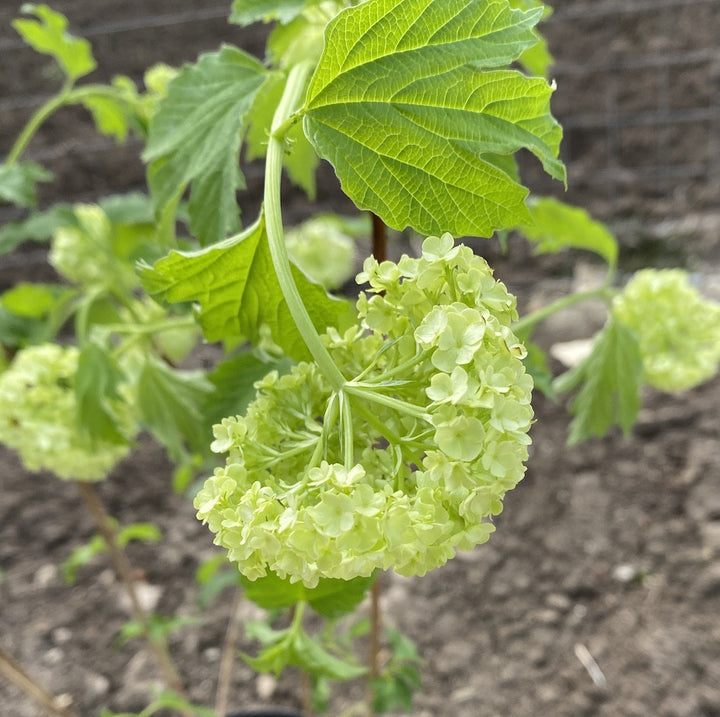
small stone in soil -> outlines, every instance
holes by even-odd
[[[271,698],[277,689],[277,682],[274,676],[267,674],[259,674],[256,680],[256,691],[259,699],[265,701]]]

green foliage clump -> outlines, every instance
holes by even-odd
[[[18,352],[7,370],[0,374],[0,442],[17,451],[27,469],[33,471],[46,469],[67,480],[97,481],[105,478],[114,465],[128,454],[130,448],[129,441],[115,442],[93,438],[78,425],[78,405],[74,387],[80,353],[76,347],[53,344],[43,344],[25,348]],[[136,432],[137,426],[126,406],[119,401],[115,404],[121,414],[116,416],[128,438]]]
[[[243,417],[230,417],[215,426],[214,451],[228,454],[225,466],[217,468],[194,500],[199,513],[246,577],[257,580],[269,571],[313,587],[322,578],[349,579],[391,567],[402,575],[421,575],[449,560],[456,552],[486,541],[494,527],[487,519],[501,511],[503,495],[522,479],[533,412],[530,403],[532,381],[522,365],[524,350],[509,327],[516,315],[515,302],[482,259],[447,235],[426,239],[421,259],[403,257],[398,263],[367,260],[359,281],[369,281],[371,297],[361,293],[358,303],[359,324],[342,334],[330,330],[322,338],[344,376],[355,376],[339,390],[332,388],[315,363],[299,363],[282,378],[273,372],[257,383],[258,395]]]
[[[661,390],[671,392],[687,390],[710,378],[716,373],[720,359],[720,304],[703,298],[690,283],[686,272],[680,269],[653,270],[645,269],[637,273],[614,300],[613,315],[636,333],[642,356],[644,375],[647,383]]]

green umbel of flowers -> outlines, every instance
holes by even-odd
[[[47,470],[64,479],[90,481],[102,480],[118,461],[128,454],[129,445],[93,440],[77,426],[77,405],[73,387],[79,353],[76,347],[64,347],[54,344],[43,344],[22,349],[14,358],[8,369],[0,374],[0,442],[17,451],[27,469],[32,471]],[[137,430],[132,420],[125,418],[124,424],[129,436]]]
[[[289,255],[293,260],[306,274],[329,290],[336,289],[352,277],[354,270],[355,244],[352,238],[343,232],[336,218],[329,216],[319,216],[311,219],[286,233],[286,243]]]
[[[614,302],[613,311],[616,318],[634,331],[638,339],[643,361],[645,379],[650,385],[668,392],[681,391],[694,387],[714,375],[720,361],[720,304],[703,298],[689,282],[687,273],[679,269],[656,270],[646,269],[636,273]]]
[[[490,518],[501,511],[503,495],[522,479],[529,440],[532,382],[523,365],[524,350],[509,328],[516,316],[515,302],[484,261],[446,235],[426,239],[420,259],[404,257],[397,263],[367,260],[358,279],[370,288],[358,298],[358,325],[342,335],[329,329],[323,340],[347,381],[342,390],[335,391],[314,363],[299,363],[286,375],[271,373],[256,384],[258,394],[244,416],[228,417],[215,427],[214,451],[228,454],[225,465],[217,468],[194,500],[199,517],[206,522],[244,575],[253,580],[271,571],[312,588],[321,577],[349,579],[389,568],[405,575],[421,575],[453,558],[456,549],[466,550],[487,540],[493,528]]]

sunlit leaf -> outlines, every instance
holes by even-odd
[[[548,111],[552,88],[543,78],[532,78],[504,68],[538,40],[533,28],[543,13],[541,8],[529,11],[512,10],[504,0],[446,0],[440,9],[434,0],[370,0],[339,13],[327,26],[325,50],[309,86],[304,112],[304,130],[320,155],[332,163],[346,193],[358,207],[376,212],[389,226],[400,229],[410,225],[422,234],[489,235],[496,229],[511,226],[527,218],[524,201],[527,191],[485,155],[510,155],[525,147],[535,154],[553,177],[564,180],[564,167],[557,157],[562,130]]]
[[[91,47],[87,40],[75,37],[67,32],[68,23],[66,17],[43,4],[39,5],[28,3],[21,7],[22,12],[35,15],[38,20],[17,19],[12,22],[13,27],[29,45],[39,52],[51,55],[58,63],[69,80],[73,81],[91,72],[96,66]]]

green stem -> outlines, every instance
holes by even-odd
[[[422,420],[427,420],[427,412],[422,408],[393,397],[378,393],[373,389],[366,386],[358,385],[348,382],[345,387],[345,391],[359,398],[380,404],[404,414]]]
[[[117,90],[109,86],[96,84],[86,85],[74,89],[72,83],[67,83],[58,94],[52,97],[38,109],[25,126],[12,147],[5,161],[7,165],[14,164],[25,150],[43,122],[56,111],[64,106],[78,103],[89,96],[105,95],[110,98],[117,99],[118,95]]]
[[[19,135],[6,158],[6,164],[9,165],[13,164],[17,161],[28,145],[41,125],[51,114],[64,105],[68,103],[68,98],[71,93],[71,86],[67,85],[62,88],[59,94],[53,97],[41,106],[30,119]]]
[[[354,440],[352,411],[351,409],[349,395],[344,391],[339,394],[340,409],[341,413],[342,427],[341,435],[342,439],[343,455],[344,467],[347,471],[351,470],[354,464]]]
[[[335,390],[341,390],[345,383],[345,378],[330,356],[321,339],[303,302],[293,277],[285,243],[282,218],[280,189],[283,157],[285,149],[283,131],[288,120],[305,90],[306,80],[313,67],[312,63],[299,63],[290,71],[284,92],[273,119],[267,152],[264,194],[264,208],[268,241],[273,264],[282,292],[295,323],[320,370]]]
[[[549,304],[534,312],[528,314],[513,324],[511,328],[516,335],[530,334],[535,325],[554,314],[577,303],[591,299],[598,298],[608,301],[614,293],[608,286],[605,285],[593,290],[571,294]]]
[[[301,600],[294,604],[291,626],[290,627],[290,631],[293,635],[297,635],[303,629],[302,625],[304,612],[306,607],[306,601]]]

